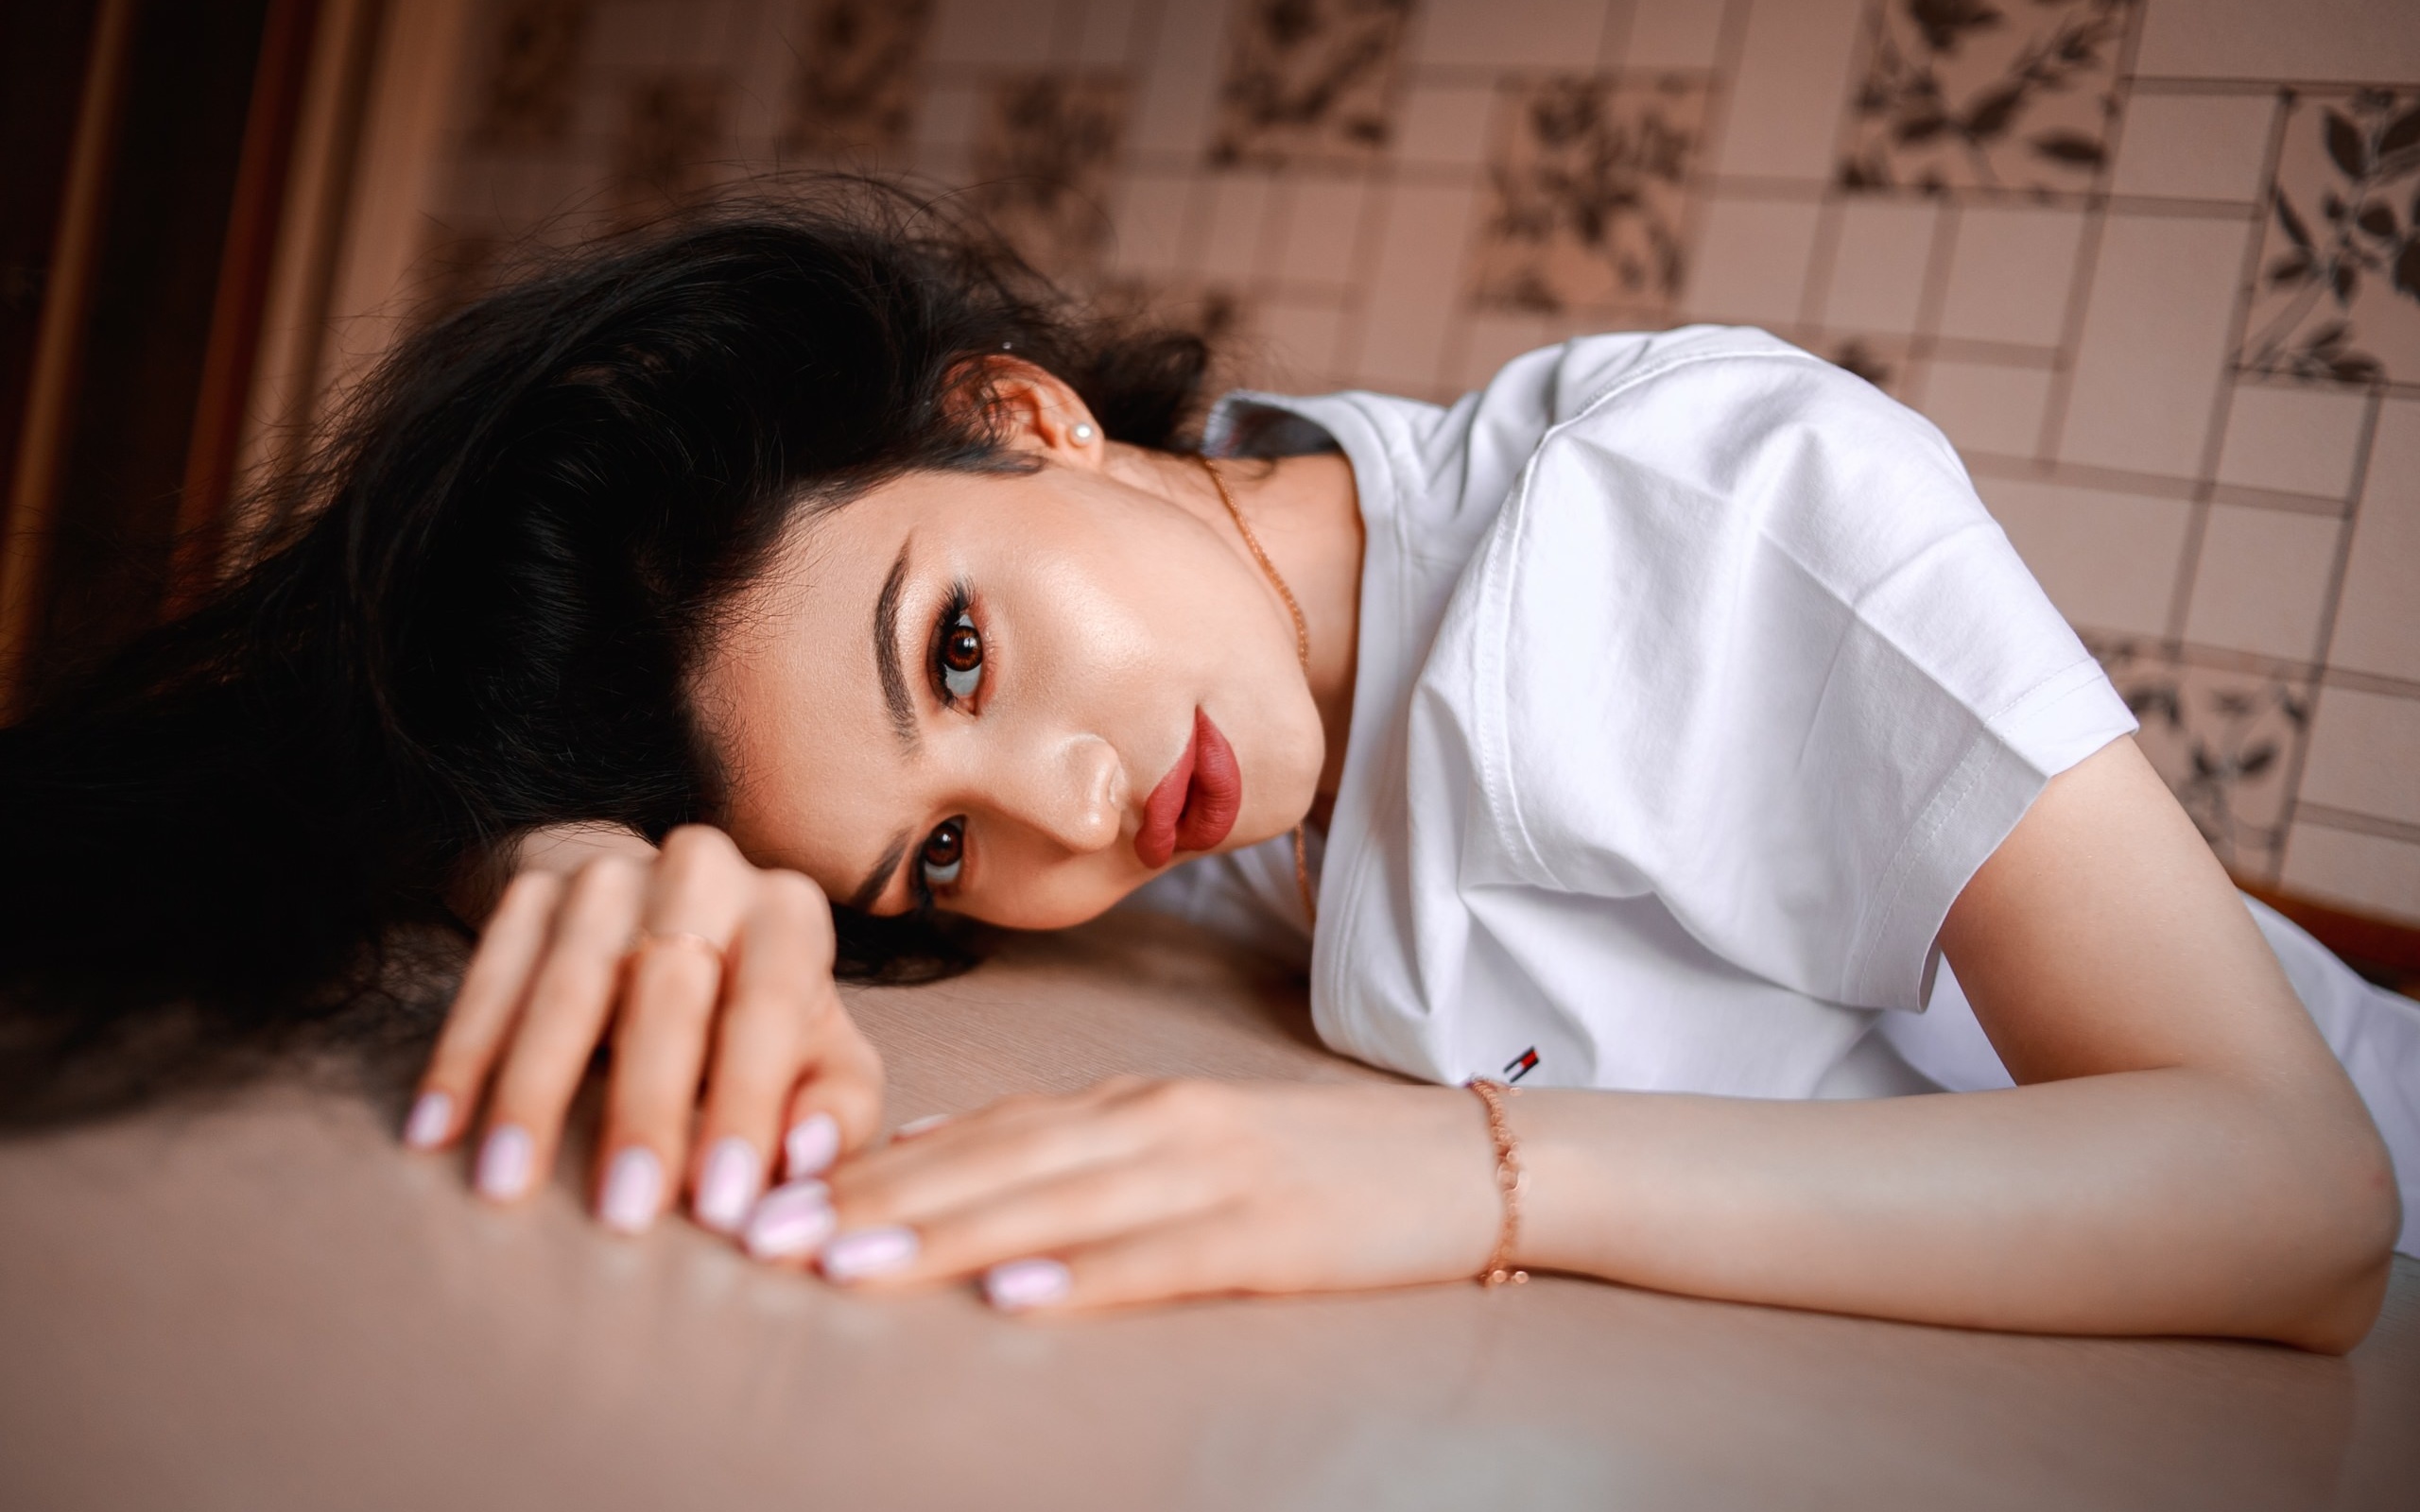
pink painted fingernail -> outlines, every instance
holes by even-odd
[[[902,1125],[893,1131],[893,1140],[909,1140],[936,1129],[950,1122],[952,1115],[945,1113],[936,1113],[918,1118]]]
[[[810,1115],[789,1129],[784,1140],[786,1176],[792,1179],[816,1176],[829,1167],[839,1152],[840,1135],[837,1122],[827,1113],[818,1112]]]
[[[505,1125],[493,1128],[486,1137],[479,1155],[475,1180],[478,1193],[493,1200],[510,1200],[523,1194],[530,1183],[534,1158],[534,1142],[527,1131],[516,1125]]]
[[[423,1092],[414,1102],[403,1131],[404,1143],[410,1148],[424,1150],[437,1147],[450,1131],[454,1100],[444,1091],[431,1091]]]
[[[1071,1273],[1065,1264],[1056,1260],[1037,1257],[1005,1263],[992,1267],[983,1277],[982,1285],[986,1300],[995,1309],[1009,1314],[1064,1301],[1071,1289]]]
[[[659,1211],[664,1185],[662,1163],[653,1151],[643,1146],[631,1146],[616,1154],[610,1166],[599,1203],[599,1216],[608,1227],[626,1235],[644,1232],[652,1223]]]
[[[921,1245],[916,1232],[906,1227],[887,1226],[856,1230],[836,1236],[824,1245],[819,1262],[822,1274],[830,1280],[843,1283],[900,1271],[914,1262]]]
[[[789,1182],[766,1194],[749,1217],[744,1236],[745,1246],[753,1257],[764,1260],[790,1259],[814,1249],[831,1233],[835,1223],[827,1188],[820,1181],[809,1179]]]
[[[753,1144],[740,1136],[727,1136],[717,1143],[708,1153],[699,1189],[696,1209],[698,1219],[710,1228],[726,1233],[734,1232],[744,1223],[758,1194],[762,1166]]]

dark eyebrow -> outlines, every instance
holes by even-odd
[[[849,906],[860,914],[869,914],[885,892],[908,849],[910,837],[907,830],[898,833],[849,901]]]
[[[876,670],[890,720],[901,744],[912,749],[916,743],[915,713],[909,689],[899,660],[898,647],[899,609],[908,564],[911,539],[904,541],[880,591],[874,610],[873,635]]]

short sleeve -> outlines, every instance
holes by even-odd
[[[1768,980],[1830,1002],[1871,1007],[1921,1007],[1940,924],[1957,895],[2052,777],[2135,726],[2126,708],[1981,506],[1951,448],[1930,424],[1858,378],[1768,337],[1741,333],[1660,364],[1631,361],[1541,444],[1453,612],[1470,617],[1466,675],[1489,843],[1466,853],[1467,882],[1501,879],[1605,896],[1654,895],[1701,944]]]

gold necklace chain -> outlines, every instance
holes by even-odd
[[[1305,618],[1295,597],[1245,519],[1218,469],[1208,456],[1196,456],[1251,553],[1285,604],[1292,619],[1296,632],[1298,659],[1307,679],[1309,644]],[[1307,920],[1316,929],[1317,904],[1307,873],[1305,827],[1298,822],[1292,833],[1292,851],[1296,882]]]

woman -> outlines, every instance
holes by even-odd
[[[405,1132],[424,1150],[474,1139],[478,1190],[510,1203],[539,1185],[593,1052],[612,1051],[594,1200],[626,1232],[680,1205],[764,1258],[873,1289],[980,1277],[996,1305],[1034,1310],[1563,1270],[1703,1295],[1998,1329],[2246,1334],[2342,1350],[2376,1315],[2399,1220],[2389,1153],[2250,915],[2127,736],[2133,722],[1987,520],[1938,434],[1857,380],[1754,332],[1603,337],[1529,356],[1452,410],[1369,395],[1225,401],[1198,456],[1180,442],[1204,370],[1198,342],[1091,325],[980,242],[862,201],[835,211],[736,215],[581,256],[448,318],[398,352],[354,418],[318,511],[220,602],[9,730],[0,759],[49,842],[9,952],[55,977],[94,936],[80,911],[118,871],[88,855],[96,825],[157,860],[118,899],[159,964],[200,961],[203,1004],[267,1002],[260,971],[338,979],[382,927],[453,912],[487,917]],[[945,917],[1040,929],[1085,920],[1132,895],[1307,955],[1318,1025],[1333,1045],[1443,1086],[1363,1087],[1115,1082],[1068,1098],[1017,1098],[876,1148],[882,1074],[831,982],[946,955]],[[1960,1096],[1881,1096],[1959,1081],[1961,1015],[2021,1085]]]

